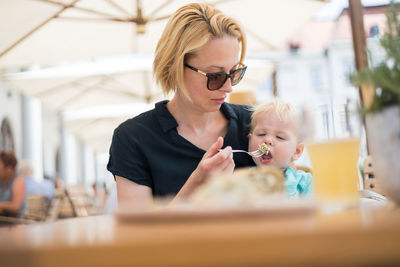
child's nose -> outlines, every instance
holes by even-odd
[[[273,142],[271,136],[267,135],[265,139],[265,143],[269,146],[272,146],[273,144]]]

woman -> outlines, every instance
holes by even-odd
[[[119,204],[139,205],[141,207],[151,204],[152,197],[167,196],[174,196],[176,200],[184,200],[201,184],[212,176],[222,172],[232,172],[235,167],[254,165],[251,158],[245,154],[232,156],[232,148],[247,150],[250,118],[251,113],[244,106],[232,105],[224,102],[228,94],[232,92],[232,86],[238,83],[244,75],[246,68],[243,64],[246,45],[244,33],[236,21],[222,14],[219,10],[204,4],[193,3],[180,8],[171,17],[157,45],[153,67],[156,79],[166,93],[175,92],[171,101],[163,101],[156,104],[155,108],[123,123],[115,130],[111,147],[108,170],[114,174],[117,186]]]
[[[0,154],[0,213],[3,215],[14,216],[23,215],[25,212],[25,182],[23,177],[16,177],[16,168],[17,162],[14,152],[9,152],[1,151]]]

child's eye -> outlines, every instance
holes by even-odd
[[[282,140],[287,140],[283,137],[281,136],[277,136],[276,135],[277,139]]]
[[[257,134],[256,135],[256,136],[261,137],[265,136],[267,134],[263,133],[259,133]]]

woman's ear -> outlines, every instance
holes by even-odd
[[[304,150],[304,145],[303,143],[299,143],[296,145],[296,149],[292,157],[292,161],[299,159],[302,154]]]

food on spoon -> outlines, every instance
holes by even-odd
[[[257,150],[263,153],[264,154],[268,154],[269,150],[269,147],[264,143],[263,143],[259,145]]]

